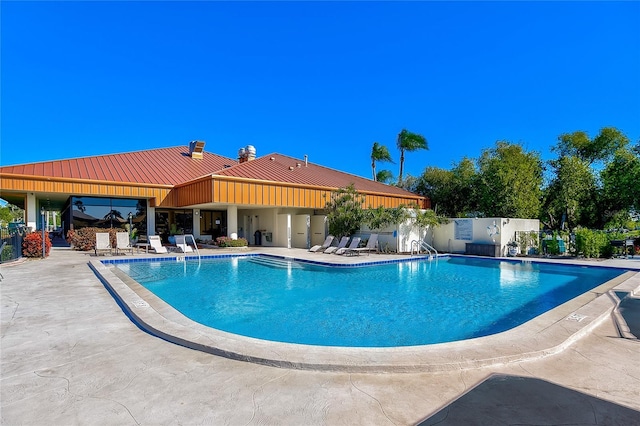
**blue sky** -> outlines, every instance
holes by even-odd
[[[238,149],[252,143],[260,156],[276,152],[299,158],[366,177],[372,176],[369,157],[374,140],[388,146],[397,164],[378,166],[398,173],[397,133],[403,128],[425,135],[431,150],[406,154],[405,173],[419,175],[427,165],[448,168],[464,156],[476,158],[499,139],[517,142],[549,159],[558,134],[584,129],[593,137],[605,125],[619,128],[634,142],[640,140],[640,2],[73,2],[1,2],[1,165],[6,165],[182,145],[196,139],[207,141],[205,149],[235,159]]]

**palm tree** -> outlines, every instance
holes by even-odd
[[[394,179],[391,171],[389,170],[381,170],[376,173],[376,181],[381,182],[387,184],[391,184],[391,183]]]
[[[419,134],[410,132],[405,129],[402,129],[397,138],[397,146],[400,151],[400,168],[398,180],[399,186],[402,182],[403,175],[404,155],[405,151],[411,152],[419,149],[423,149],[428,150],[428,143],[425,137]]]
[[[393,163],[392,158],[386,146],[382,145],[377,142],[374,142],[372,149],[371,155],[372,167],[373,180],[375,181],[377,180],[376,167],[376,161],[384,161]]]

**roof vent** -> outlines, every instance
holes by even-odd
[[[189,149],[190,155],[192,158],[196,158],[201,159],[203,158],[204,147],[205,143],[204,141],[191,141],[189,144]]]
[[[301,167],[301,163],[296,163],[296,167],[299,168]]]
[[[271,156],[273,157],[270,157],[270,159],[271,161],[275,161],[275,157]]]
[[[293,171],[294,169],[293,165],[292,167],[291,165],[289,168],[290,171]]]
[[[239,149],[238,154],[238,159],[240,163],[244,163],[245,162],[254,160],[256,157],[256,151],[255,147],[251,145],[247,145],[246,147],[242,148]]]

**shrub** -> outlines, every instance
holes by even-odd
[[[546,248],[546,253],[550,255],[559,255],[560,253],[560,249],[559,244],[557,239],[549,239],[547,240],[543,240],[543,243]]]
[[[610,240],[615,238],[602,231],[597,231],[584,228],[580,228],[575,231],[576,237],[576,252],[583,255],[588,258],[610,257],[613,249],[610,244]]]
[[[248,246],[248,241],[244,238],[239,238],[235,240],[231,239],[230,237],[222,236],[217,238],[216,239],[216,245],[217,245],[222,248],[225,247],[244,247]]]
[[[112,247],[116,247],[116,233],[119,229],[112,228],[108,229],[102,228],[85,227],[77,230],[70,230],[67,235],[67,241],[75,250],[84,251],[90,251],[95,249],[96,237],[96,233],[101,232],[109,232],[110,236],[110,240]]]
[[[0,255],[0,261],[4,262],[5,261],[12,260],[14,255],[13,252],[13,246],[8,244],[7,244]]]
[[[43,249],[42,233],[38,231],[27,234],[24,238],[22,246],[23,250],[23,256],[28,257],[42,257],[42,247]],[[45,256],[48,256],[52,245],[49,237],[48,233],[45,233]]]

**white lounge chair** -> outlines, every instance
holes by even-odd
[[[161,240],[160,236],[157,235],[153,235],[148,237],[149,245],[149,249],[158,254],[162,253],[166,253],[168,252],[167,248],[163,246]]]
[[[185,235],[175,235],[175,238],[176,246],[180,251],[184,253],[193,252],[193,249],[186,241]]]
[[[367,252],[368,255],[372,251],[378,251],[378,234],[371,234],[366,246],[361,248],[356,248],[348,250],[347,255],[360,255],[361,252]]]
[[[334,252],[339,249],[346,247],[349,241],[349,237],[345,236],[343,237],[342,237],[338,245],[339,246],[330,246],[326,249],[324,251],[325,254],[330,254]]]
[[[350,250],[356,249],[360,243],[361,239],[360,237],[353,237],[348,247],[346,247],[339,249],[334,252],[334,254],[341,255],[345,254]]]
[[[120,251],[130,250],[132,255],[133,255],[133,246],[132,246],[130,241],[129,234],[126,232],[117,232],[116,235],[116,254],[120,254]]]
[[[112,254],[112,249],[110,241],[110,236],[108,232],[101,232],[96,234],[96,242],[94,250],[97,257],[99,251],[104,252],[108,250],[110,255]]]
[[[309,251],[312,252],[322,252],[328,248],[334,240],[334,236],[330,235],[326,237],[326,238],[322,245],[316,245],[310,248]]]

